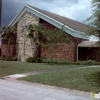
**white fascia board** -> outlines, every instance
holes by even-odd
[[[65,25],[62,23],[61,23],[58,21],[42,13],[27,5],[24,5],[17,15],[15,17],[11,22],[9,25],[9,26],[13,26],[20,18],[24,13],[26,11],[28,11],[42,19],[48,22],[58,28],[61,29],[63,25],[64,25],[64,31],[73,36],[79,38],[88,39],[88,37],[87,36],[83,36],[83,34],[86,34],[84,32],[80,32],[73,29]]]
[[[80,38],[89,40],[89,37],[91,37],[84,32],[79,31],[75,30],[74,33],[75,34],[77,35],[75,36]]]
[[[26,5],[28,9],[26,9],[32,13],[34,13],[34,14],[42,19],[43,19],[53,25],[60,29],[61,29],[63,25],[64,25],[64,31],[73,36],[79,38],[88,39],[88,36],[84,36],[85,33],[83,32],[77,31],[65,25],[64,24],[59,22],[60,21],[57,21],[54,19],[40,12],[39,12],[33,8],[31,8],[31,7]]]
[[[61,25],[62,26],[65,25],[56,20],[40,12],[31,7],[27,5],[26,4],[27,8],[31,8],[29,10],[32,14],[34,11],[35,15],[36,15],[41,18],[47,21],[51,20],[50,21],[52,20],[53,22],[57,22],[56,23]],[[67,26],[66,26],[68,29],[73,30],[73,29]],[[59,27],[61,28],[63,27]],[[33,11],[30,11],[31,10]],[[46,20],[47,19],[49,20]]]
[[[89,36],[85,34],[87,33],[75,30],[71,30],[69,29],[65,26],[64,30],[66,31],[64,32],[71,33],[69,34],[77,38],[80,38],[89,40]]]

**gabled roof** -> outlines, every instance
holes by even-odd
[[[24,13],[26,11],[28,11],[34,14],[40,18],[57,27],[61,29],[64,24],[64,31],[73,36],[79,38],[88,39],[89,37],[85,35],[84,35],[86,30],[88,27],[88,26],[82,23],[75,21],[59,15],[55,14],[45,10],[39,9],[39,8],[28,5],[24,5],[23,7],[11,22],[9,25],[10,26],[12,26],[16,24],[16,23]]]
[[[45,10],[40,9],[29,5],[27,5],[37,10],[38,11],[39,11],[48,16],[64,24],[65,25],[66,25],[71,28],[76,30],[84,32],[84,30],[85,32],[88,26],[84,24],[79,22],[65,17],[52,13]]]

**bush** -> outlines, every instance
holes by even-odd
[[[17,57],[15,56],[16,57],[12,57],[13,62],[14,61],[18,61]]]
[[[43,63],[50,63],[50,59],[43,59]]]
[[[26,62],[34,62],[35,61],[33,57],[30,57],[26,59]]]
[[[100,65],[100,62],[96,62],[95,60],[90,60],[86,61],[80,61],[76,63],[79,65]]]
[[[100,63],[93,60],[83,61],[73,62],[65,60],[60,60],[54,59],[53,62],[53,64],[64,65],[72,64],[73,65],[100,65]],[[46,63],[51,63],[51,59],[44,59],[43,62]]]
[[[4,61],[17,61],[17,57],[5,56],[4,56],[0,58]]]
[[[63,65],[68,64],[73,64],[73,62],[65,60],[61,60],[53,59],[53,64]],[[43,62],[46,63],[51,63],[51,59],[43,59]]]
[[[36,62],[34,63],[39,63],[43,62],[43,58],[30,57],[26,59],[26,62],[30,62],[31,63]]]

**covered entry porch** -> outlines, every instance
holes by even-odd
[[[96,41],[82,41],[82,42],[78,44],[77,49],[77,61],[88,60],[98,60],[99,55],[98,55],[100,51],[100,47],[98,45]]]

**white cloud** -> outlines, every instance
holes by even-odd
[[[80,1],[78,5],[73,6],[72,14],[72,18],[77,20],[82,21],[86,19],[86,18],[90,16],[91,12],[91,7],[90,0],[85,0],[81,2]]]
[[[91,4],[90,0],[82,0],[84,1],[80,1],[76,3],[74,3],[68,2],[71,4],[66,4],[65,2],[61,3],[60,2],[62,1],[60,1],[56,4],[53,4],[53,7],[55,5],[55,8],[52,8],[51,11],[53,12],[61,15],[75,20],[82,21],[89,17],[91,13]],[[57,6],[61,4],[63,6]],[[67,0],[63,0],[65,1]]]
[[[64,1],[60,0],[26,0],[28,1],[24,0],[8,0],[10,1],[3,0],[4,10],[3,12],[5,16],[1,16],[3,17],[3,21],[2,22],[6,23],[4,24],[9,24],[8,21],[9,23],[9,19],[10,21],[13,15],[14,17],[16,13],[20,10],[21,6],[23,6],[25,4],[29,4],[36,7],[52,12],[60,15],[63,16],[79,21],[81,21],[81,22],[87,18],[91,15],[91,0],[62,0]],[[11,14],[7,14],[11,12],[12,12]]]
[[[78,21],[82,21],[81,22],[87,19],[91,14],[91,0],[62,0],[64,1],[60,0],[52,0],[48,1],[48,0],[47,1],[43,0],[38,0],[34,1],[32,0],[30,2],[26,2],[34,5],[32,6],[35,6],[45,10],[47,10],[60,15],[63,16],[73,19]],[[32,3],[33,2],[35,3]]]

